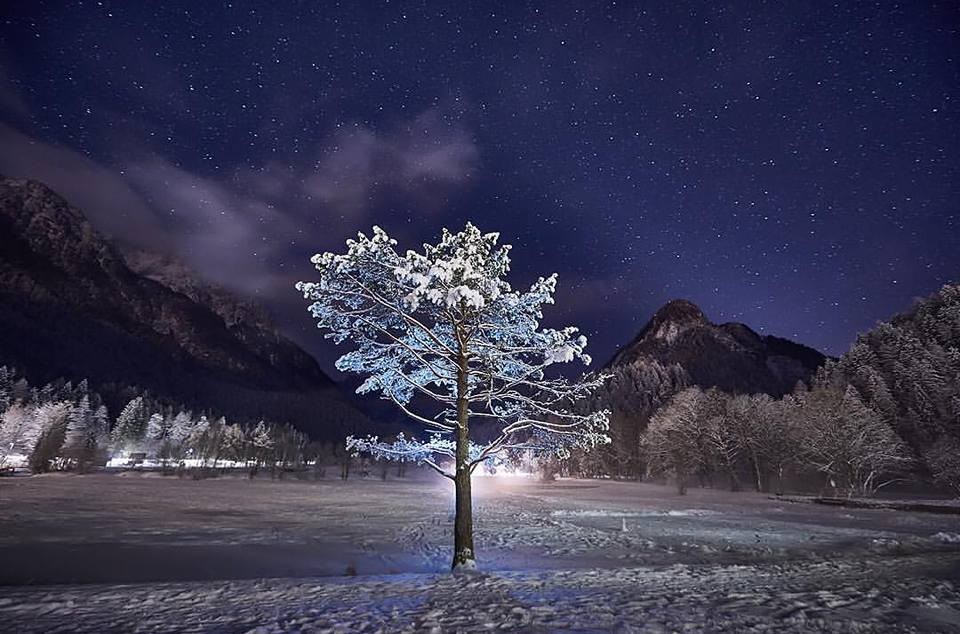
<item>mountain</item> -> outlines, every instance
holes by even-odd
[[[778,397],[792,390],[797,381],[805,381],[827,360],[825,356],[812,348],[773,336],[761,336],[743,323],[712,324],[699,307],[687,300],[679,299],[668,303],[656,312],[634,341],[619,350],[607,366],[611,369],[654,361],[666,366],[679,365],[689,378],[689,383],[706,388],[713,387],[732,393],[765,393]]]
[[[695,303],[680,299],[669,302],[657,311],[633,341],[619,350],[604,368],[613,376],[591,402],[591,407],[611,409],[611,435],[614,441],[606,452],[601,470],[614,475],[634,475],[639,469],[639,439],[651,414],[677,392],[688,386],[715,387],[730,393],[765,393],[778,397],[791,391],[798,381],[807,382],[827,358],[816,350],[782,338],[760,335],[742,323],[712,324]]]
[[[141,252],[130,252],[129,259],[90,225],[81,212],[40,182],[0,177],[0,363],[13,364],[37,383],[60,376],[75,379],[86,378],[108,398],[120,400],[130,386],[146,388],[156,396],[200,408],[211,408],[240,420],[268,419],[290,422],[316,437],[337,436],[365,425],[366,421],[308,354],[276,332],[266,314],[259,307],[236,298],[224,290],[201,282],[173,259]]]
[[[276,326],[263,307],[254,302],[243,299],[220,287],[203,281],[181,262],[169,256],[132,248],[122,248],[122,254],[129,268],[136,273],[188,297],[195,302],[210,309],[221,318],[228,331],[239,341],[263,359],[270,359],[272,366],[281,372],[282,376],[291,378],[306,377],[309,383],[330,384],[332,380],[325,376],[313,358],[295,344],[278,333]]]

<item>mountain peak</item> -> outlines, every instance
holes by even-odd
[[[665,367],[677,366],[682,369],[688,383],[740,393],[765,392],[775,396],[789,391],[798,380],[807,380],[825,358],[822,354],[805,346],[774,337],[760,335],[744,324],[732,323],[718,325],[711,323],[697,305],[685,299],[676,299],[667,303],[656,312],[632,342],[618,351],[607,367],[614,368],[634,365],[645,367],[652,363]]]
[[[662,340],[668,343],[674,342],[680,334],[689,328],[697,326],[709,325],[709,321],[699,307],[691,301],[684,299],[674,299],[667,303],[656,312],[638,336],[638,341],[652,338]]]
[[[654,315],[651,320],[651,324],[661,324],[670,323],[691,325],[694,324],[708,324],[709,322],[702,310],[697,305],[690,301],[685,299],[674,299],[669,302],[659,309]]]

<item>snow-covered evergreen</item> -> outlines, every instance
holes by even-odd
[[[142,441],[146,432],[146,425],[148,418],[143,396],[136,396],[128,402],[119,415],[111,435],[116,448],[121,449]]]
[[[234,468],[256,463],[276,473],[275,464],[286,468],[306,465],[307,439],[302,433],[288,425],[264,421],[257,428],[259,448],[250,443],[250,429],[220,417],[211,420],[205,415],[195,419],[189,411],[161,404],[142,393],[132,394],[111,427],[109,413],[99,394],[91,390],[85,379],[76,384],[62,379],[34,388],[8,368],[0,367],[0,466],[30,466],[35,472],[52,469],[86,471],[99,465],[128,466],[131,454],[142,454],[149,463],[165,466],[187,464],[197,467],[222,467],[225,459]]]
[[[414,461],[428,465],[455,482],[457,492],[454,567],[474,565],[470,476],[479,465],[511,450],[567,456],[571,448],[590,448],[609,441],[607,411],[582,412],[574,406],[601,385],[605,377],[587,376],[575,381],[546,375],[550,365],[578,360],[589,365],[585,338],[575,327],[541,328],[542,308],[554,302],[557,275],[538,279],[528,291],[516,291],[506,279],[510,266],[510,245],[500,245],[498,233],[483,233],[470,223],[457,234],[444,230],[437,245],[425,244],[422,252],[397,253],[396,242],[378,227],[347,242],[346,254],[323,253],[313,258],[320,281],[298,283],[319,326],[337,343],[352,342],[356,347],[337,360],[338,369],[368,376],[357,392],[376,392],[396,405],[411,419],[422,425],[429,436],[384,442],[375,437],[348,439],[348,447],[385,459]],[[469,431],[471,422],[488,433],[481,441]],[[432,406],[418,407],[421,401],[432,401]]]

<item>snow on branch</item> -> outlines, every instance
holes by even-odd
[[[510,269],[510,245],[500,245],[498,233],[483,233],[469,222],[460,233],[444,230],[437,245],[425,244],[421,251],[397,252],[396,242],[378,227],[347,242],[346,254],[322,253],[313,258],[320,280],[298,284],[319,327],[338,344],[352,342],[355,346],[337,361],[338,370],[367,375],[357,392],[378,393],[432,433],[465,429],[471,417],[500,427],[493,441],[480,446],[470,445],[470,468],[509,447],[565,455],[571,447],[589,448],[607,442],[608,415],[605,411],[582,414],[579,405],[609,377],[589,374],[572,381],[562,376],[547,378],[546,373],[553,365],[577,361],[590,365],[586,339],[576,327],[542,328],[543,307],[554,303],[557,275],[541,277],[527,290],[515,290],[506,279]],[[385,458],[423,462],[454,454],[453,440],[436,434],[425,442],[407,438],[386,445],[376,439],[351,439],[351,448]],[[431,417],[412,411],[410,403],[414,397],[440,403],[441,414]]]

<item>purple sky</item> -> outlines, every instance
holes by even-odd
[[[838,354],[864,329],[960,276],[959,10],[957,3],[801,3],[669,3],[643,11],[637,4],[389,3],[377,9],[365,3],[134,3],[6,2],[0,12],[0,173],[42,179],[83,209],[101,230],[123,240],[178,256],[206,277],[266,303],[286,332],[315,352],[328,369],[336,352],[316,334],[292,283],[310,276],[309,255],[341,247],[344,238],[378,223],[411,248],[469,219],[513,244],[517,283],[557,270],[562,286],[549,325],[578,324],[591,336],[594,358],[604,359],[633,336],[659,305],[677,296],[692,299],[715,321],[734,320]]]

